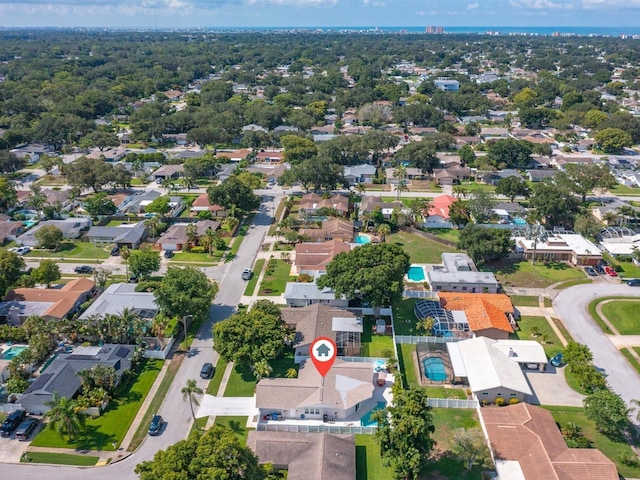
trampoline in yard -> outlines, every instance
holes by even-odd
[[[443,382],[447,379],[447,375],[446,368],[443,361],[441,357],[427,357],[423,359],[424,374],[427,378],[432,381],[439,382]]]

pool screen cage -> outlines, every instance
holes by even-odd
[[[422,382],[425,384],[449,384],[453,383],[454,379],[452,364],[447,351],[446,343],[416,343],[416,355],[421,376]],[[428,377],[425,371],[424,363],[424,359],[429,358],[436,358],[434,357],[440,358],[444,366],[446,374],[446,378],[441,381],[434,380]]]
[[[435,336],[466,338],[471,337],[471,332],[468,324],[464,312],[456,312],[444,309],[441,305],[439,301],[431,300],[419,300],[415,302],[414,313],[418,319],[432,318],[434,322],[432,331]]]

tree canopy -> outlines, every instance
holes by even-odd
[[[511,232],[508,230],[489,228],[470,224],[460,231],[458,248],[465,250],[475,263],[479,265],[506,257],[512,252],[515,247],[515,243],[511,238]]]
[[[190,315],[201,318],[207,315],[210,306],[218,290],[217,284],[209,280],[203,272],[193,267],[178,268],[170,267],[161,282],[160,287],[154,291],[155,300],[161,308],[170,315],[182,318]]]
[[[216,204],[222,206],[227,209],[235,208],[243,212],[249,212],[259,206],[260,202],[260,198],[254,194],[252,189],[235,176],[232,176],[216,186],[209,187],[207,191],[209,198],[211,204]]]
[[[375,438],[379,445],[383,464],[392,467],[396,478],[401,479],[416,479],[421,471],[426,468],[429,462],[429,456],[435,444],[432,435],[435,431],[431,409],[428,404],[428,395],[424,388],[412,387],[406,391],[400,388],[394,389],[394,404],[373,414],[372,419],[378,422],[378,428],[375,434]]]
[[[349,299],[356,298],[369,303],[374,307],[379,307],[391,304],[402,298],[404,276],[410,267],[410,258],[399,245],[383,243],[364,245],[347,252],[340,253],[328,264],[326,274],[320,277],[317,283],[320,288],[329,287],[333,289],[337,297],[344,295]]]
[[[214,426],[203,434],[193,435],[172,445],[165,450],[158,451],[152,460],[145,461],[137,465],[135,469],[141,480],[171,479],[176,480],[201,479],[256,480],[264,480],[269,478],[268,468],[258,464],[258,460],[249,447],[242,445],[232,430],[218,425]]]

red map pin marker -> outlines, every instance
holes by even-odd
[[[312,342],[310,349],[310,357],[315,367],[322,377],[324,378],[332,367],[337,355],[337,348],[335,342],[331,338],[325,337],[318,337]]]

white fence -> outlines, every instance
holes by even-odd
[[[168,343],[163,349],[159,350],[145,350],[144,354],[144,358],[150,358],[164,360],[166,359],[174,344],[177,338],[172,337]]]
[[[439,298],[436,293],[429,291],[406,290],[402,293],[404,298],[422,298],[426,299],[439,300]]]
[[[339,356],[338,358],[346,362],[359,363],[371,363],[375,364],[377,362],[382,362],[386,365],[387,359],[379,357],[355,357]]]
[[[320,433],[343,434],[366,434],[373,435],[378,428],[369,426],[365,427],[352,426],[306,425],[284,424],[271,424],[257,423],[257,431],[297,432],[298,433]]]
[[[0,406],[0,412],[9,413],[10,413],[16,410],[20,410],[24,408],[22,406],[21,404],[13,403],[1,403]]]
[[[465,339],[466,338],[450,337],[421,336],[403,335],[395,335],[395,343],[404,344],[433,343],[432,344],[440,343],[457,342]]]
[[[479,402],[475,399],[465,399],[443,398],[428,398],[428,402],[429,406],[436,408],[443,408],[466,409],[475,409],[479,407]]]

